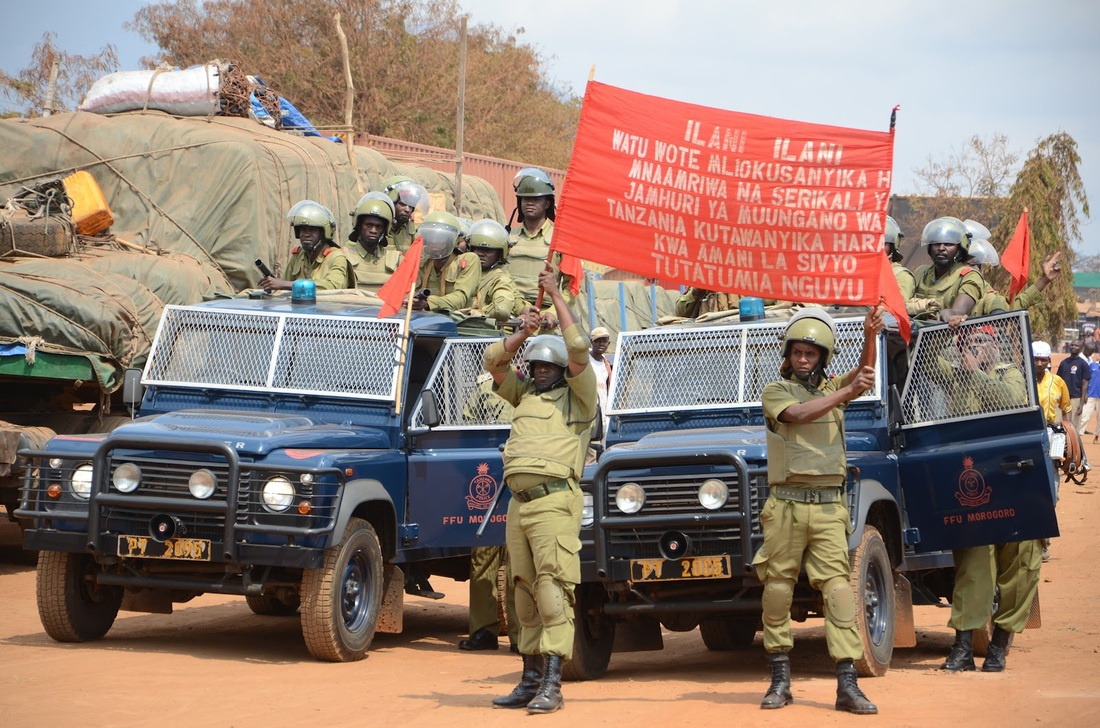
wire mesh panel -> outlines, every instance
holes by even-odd
[[[952,330],[945,324],[920,328],[910,362],[910,372],[902,396],[903,423],[910,427],[970,417],[985,417],[1034,407],[1033,369],[1030,354],[1030,334],[1025,313],[1020,312],[969,320]]]
[[[165,310],[142,382],[194,388],[341,396],[362,399],[394,401],[398,385],[396,364],[404,323],[396,320],[168,306]]]
[[[610,395],[609,413],[680,410],[700,410],[759,405],[761,392],[768,382],[778,379],[782,353],[782,339],[787,321],[707,327],[667,327],[620,334]],[[858,363],[863,343],[863,317],[837,320],[837,346],[827,371],[834,374],[846,373]],[[863,397],[878,398],[880,383],[876,377],[876,389]]]
[[[435,393],[441,422],[436,429],[478,426],[483,427],[509,427],[513,408],[492,391],[493,380],[483,367],[484,352],[497,338],[480,338],[476,339],[447,339],[425,386]],[[513,364],[523,377],[527,375],[528,367],[523,357],[527,342],[513,359]],[[413,426],[423,425],[423,413],[419,402],[412,416]]]

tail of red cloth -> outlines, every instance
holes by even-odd
[[[393,315],[399,311],[413,284],[419,275],[423,246],[423,238],[418,236],[405,254],[403,259],[391,276],[379,290],[377,295],[385,302],[378,313],[380,319]]]
[[[890,262],[886,255],[881,255],[881,261],[879,292],[883,303],[887,310],[897,319],[899,327],[899,333],[908,345],[911,335],[910,321],[906,309],[906,302],[902,295]]]
[[[1012,237],[1001,258],[1001,265],[1011,276],[1008,299],[1012,301],[1027,285],[1030,265],[1030,237],[1028,221],[1028,211],[1026,207],[1022,213]]]

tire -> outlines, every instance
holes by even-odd
[[[562,675],[565,680],[578,681],[597,679],[607,671],[615,639],[615,622],[606,617],[603,612],[603,606],[607,601],[607,593],[601,584],[578,584],[575,591],[576,596],[574,642],[572,658],[563,665]]]
[[[119,587],[96,585],[95,578],[98,569],[93,558],[86,554],[49,551],[40,551],[38,559],[36,589],[38,612],[44,629],[51,638],[60,642],[83,642],[101,639],[111,628],[121,605],[123,590]]]
[[[854,662],[859,675],[865,677],[879,677],[887,672],[892,658],[896,613],[896,599],[894,589],[893,572],[887,550],[878,529],[873,526],[865,526],[860,543],[852,557],[852,570],[850,580],[856,603],[856,626],[863,642],[863,656]]]
[[[276,616],[287,617],[296,615],[300,606],[300,596],[296,596],[289,600],[285,601],[274,595],[261,594],[257,595],[246,595],[246,601],[253,614],[264,616]]]
[[[707,619],[701,622],[699,626],[702,638],[707,649],[714,651],[729,651],[743,649],[751,646],[755,637],[759,620],[755,618],[731,617],[717,617]]]
[[[304,570],[301,588],[301,618],[303,635],[308,650],[316,659],[334,662],[349,662],[363,659],[373,639],[380,614],[383,591],[383,559],[377,535],[369,523],[359,518],[351,518],[340,543],[327,549],[322,568]]]

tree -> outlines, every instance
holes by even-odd
[[[344,85],[341,57],[332,17],[339,11],[348,42],[352,75],[356,88],[354,119],[357,130],[448,148],[455,146],[460,14],[456,0],[269,0],[263,4],[244,0],[183,1],[155,3],[142,8],[126,26],[159,45],[159,57],[145,60],[184,66],[220,59],[238,63],[247,73],[260,76],[274,91],[284,96],[316,124],[326,126],[343,124]],[[568,88],[556,89],[544,78],[544,60],[535,49],[517,40],[523,29],[510,34],[494,24],[471,24],[468,33],[466,109],[464,147],[468,152],[519,159],[553,167],[567,166],[581,103]]]
[[[56,47],[56,36],[48,31],[33,49],[31,65],[20,71],[17,76],[11,76],[0,70],[0,94],[7,98],[24,104],[23,115],[36,116],[49,112],[72,109],[77,105],[94,80],[103,74],[117,70],[120,65],[114,45],[108,44],[97,55],[85,56],[66,53]],[[49,86],[55,64],[57,72],[51,101]]]
[[[1072,245],[1081,240],[1079,215],[1089,216],[1089,208],[1084,186],[1078,171],[1080,160],[1075,140],[1066,132],[1059,132],[1040,140],[1036,148],[1029,153],[1009,192],[1001,222],[992,231],[992,242],[999,251],[1004,250],[1025,207],[1029,210],[1030,234],[1030,280],[1040,277],[1042,260],[1056,251],[1062,251],[1063,274],[1044,290],[1044,303],[1030,310],[1032,329],[1049,340],[1060,340],[1066,324],[1077,320],[1072,271],[1076,266],[1076,257]],[[1007,289],[1008,275],[1003,269],[996,269],[991,276],[991,282],[1001,290]]]
[[[1011,149],[1008,137],[1003,134],[996,134],[986,139],[974,134],[960,149],[953,149],[942,161],[929,156],[925,167],[914,169],[920,198],[910,201],[926,220],[949,215],[962,219],[974,218],[991,229],[1002,219],[1009,184],[1020,155]]]

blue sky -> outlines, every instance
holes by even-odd
[[[581,95],[592,65],[598,81],[640,92],[720,108],[812,122],[873,129],[886,129],[891,107],[900,104],[895,151],[895,194],[920,192],[913,170],[962,147],[972,135],[1007,134],[1012,148],[1024,154],[1046,135],[1065,130],[1078,141],[1084,183],[1100,218],[1100,5],[1096,0],[985,0],[760,0],[458,0],[474,22],[493,22],[509,30],[523,28],[520,39],[537,47],[547,60],[550,77]],[[31,49],[46,30],[56,33],[60,47],[71,53],[96,54],[107,42],[116,46],[123,69],[136,69],[140,58],[156,50],[122,27],[145,2],[119,0],[97,3],[53,0],[47,12],[22,3],[5,11],[5,42],[0,45],[0,69],[13,74],[29,62]],[[1085,223],[1079,253],[1100,256],[1100,222]]]

